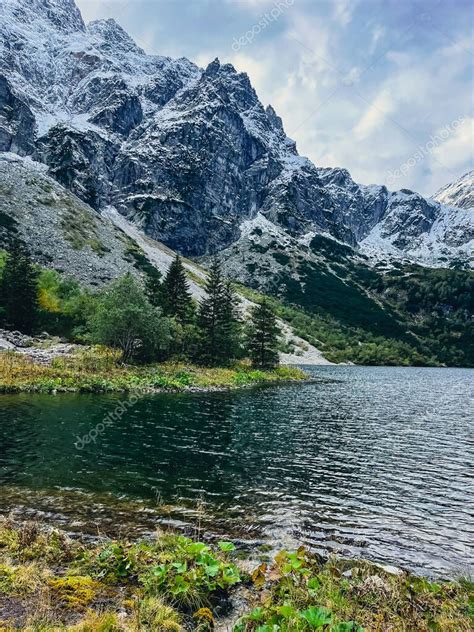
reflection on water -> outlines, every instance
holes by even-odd
[[[319,550],[335,550],[344,555],[358,555],[405,566],[427,573],[461,572],[474,562],[473,535],[472,467],[474,452],[472,433],[472,370],[341,367],[317,367],[310,369],[318,379],[316,383],[228,393],[145,396],[93,442],[78,450],[73,443],[93,428],[118,404],[118,396],[63,395],[59,396],[3,396],[0,417],[0,474],[3,485],[0,508],[4,512],[15,506],[27,514],[92,525],[99,520],[104,525],[149,530],[159,521],[181,526],[194,523],[197,502],[202,499],[207,513],[205,524],[210,533],[231,534],[249,542],[265,539],[281,547],[303,542]]]

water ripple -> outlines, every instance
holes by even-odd
[[[472,499],[474,450],[472,370],[339,367],[312,367],[316,382],[304,385],[229,393],[145,396],[119,421],[81,451],[73,443],[102,420],[117,403],[117,396],[3,396],[0,412],[0,476],[3,483],[0,508],[4,512],[21,505],[23,514],[88,524],[98,519],[147,531],[159,522],[193,530],[197,519],[210,534],[237,536],[245,543],[267,540],[276,546],[290,546],[302,542],[318,550],[372,558],[430,574],[452,575],[474,566],[474,504]]]

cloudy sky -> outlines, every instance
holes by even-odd
[[[271,103],[283,120],[287,134],[296,140],[299,151],[321,166],[344,166],[361,183],[384,183],[392,189],[410,188],[428,195],[473,168],[473,49],[474,5],[468,0],[76,0],[85,20],[114,17],[147,52],[176,57],[185,56],[204,67],[216,56],[248,74],[264,105]]]

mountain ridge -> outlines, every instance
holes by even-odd
[[[298,155],[295,142],[286,136],[282,120],[271,106],[263,107],[247,75],[215,59],[203,70],[188,60],[146,55],[114,20],[96,21],[86,25],[75,11],[63,22],[64,12],[74,0],[8,0],[0,6],[0,239],[5,244],[12,227],[25,242],[35,261],[73,275],[87,285],[101,285],[127,271],[146,275],[166,270],[175,250],[195,260],[186,263],[195,298],[202,296],[202,270],[196,260],[207,265],[210,256],[218,256],[228,277],[246,285],[238,290],[251,300],[259,300],[253,289],[268,294],[280,318],[292,325],[286,334],[287,341],[295,340],[302,357],[323,361],[318,349],[332,362],[473,365],[468,333],[472,311],[472,275],[463,271],[472,259],[473,209],[446,205],[407,190],[389,192],[385,186],[356,184],[346,169],[315,166],[309,159]],[[452,203],[454,189],[465,199],[473,185],[469,176],[442,199]],[[441,267],[438,271],[420,265]]]
[[[442,267],[456,261],[468,263],[474,235],[474,222],[470,214],[457,215],[450,208],[411,192],[391,192],[379,185],[357,185],[345,169],[318,167],[297,153],[296,145],[285,133],[282,122],[271,106],[263,107],[247,75],[216,59],[203,70],[183,58],[177,60],[145,54],[113,19],[95,21],[85,25],[73,0],[9,0],[2,5],[2,47],[0,51],[0,149],[25,154],[47,164],[51,175],[98,211],[112,205],[148,235],[189,256],[213,254],[237,242],[242,236],[241,224],[261,214],[292,237],[303,238],[313,233],[326,234],[367,254],[371,260],[403,260]],[[53,86],[45,98],[42,94],[45,85]]]
[[[436,201],[462,209],[470,209],[474,208],[474,170],[471,170],[462,175],[461,177],[438,190],[433,197]]]

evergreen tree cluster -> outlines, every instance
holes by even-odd
[[[6,258],[0,284],[0,325],[30,334],[45,325],[63,330],[49,332],[65,334],[68,329],[70,337],[89,342],[104,344],[121,349],[123,362],[162,360],[172,357],[191,360],[207,365],[222,366],[248,356],[255,367],[270,368],[278,363],[277,345],[280,333],[270,306],[265,300],[251,310],[250,322],[244,325],[240,316],[239,301],[229,281],[225,279],[217,258],[213,261],[205,283],[205,297],[197,304],[192,297],[184,265],[178,254],[173,260],[164,278],[157,274],[147,277],[144,287],[130,274],[118,279],[96,294],[82,290],[73,282],[59,281],[59,275],[52,271],[39,272],[20,243],[14,243]]]
[[[38,298],[38,272],[32,263],[28,254],[19,240],[13,240],[4,269],[0,285],[0,315],[4,324],[10,328],[29,334],[33,332],[38,322],[39,303]]]

